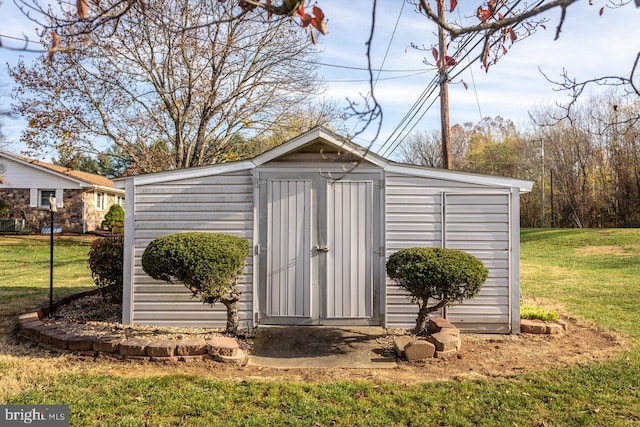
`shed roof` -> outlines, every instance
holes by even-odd
[[[320,141],[335,147],[390,172],[422,177],[483,185],[516,188],[523,192],[530,192],[534,182],[513,178],[485,175],[411,165],[402,164],[384,158],[366,148],[352,142],[323,127],[316,127],[252,159],[213,165],[120,178],[114,180],[117,187],[123,188],[125,180],[133,180],[134,185],[140,185],[153,184],[176,180],[198,178],[202,177],[252,169],[279,158],[309,145]]]

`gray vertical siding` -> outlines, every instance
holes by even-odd
[[[267,180],[267,246],[266,250],[267,262],[267,279],[266,312],[267,316],[284,317],[311,317],[311,287],[310,278],[311,238],[310,234],[311,212],[311,180]]]
[[[442,222],[441,209],[442,191],[438,188],[433,188],[433,180],[409,176],[388,174],[385,182],[386,196],[386,257],[401,249],[419,246],[440,247],[442,242],[441,235]],[[417,305],[409,300],[407,293],[387,277],[386,296],[386,326],[390,328],[414,328],[417,314]]]
[[[489,269],[490,276],[478,297],[459,306],[447,309],[447,317],[464,329],[491,332],[505,332],[509,330],[509,190],[494,189],[476,185],[396,174],[388,174],[386,181],[386,253],[387,257],[398,250],[416,246],[447,247],[465,250],[479,257]],[[417,305],[409,300],[407,293],[396,285],[394,281],[387,279],[386,300],[386,326],[390,328],[410,328],[414,326],[417,313]],[[486,194],[490,192],[499,193],[504,190],[504,194]]]
[[[372,272],[373,236],[373,181],[351,182],[339,181],[328,185],[328,215],[327,219],[329,248],[327,274],[327,318],[368,318],[372,316]]]
[[[447,308],[447,318],[464,330],[495,332],[510,332],[510,301],[509,268],[510,254],[509,193],[505,194],[445,194],[444,247],[463,250],[479,258],[489,270],[489,276],[478,296],[459,305]]]
[[[220,232],[247,238],[252,244],[253,232],[253,190],[251,172],[247,171],[200,178],[179,180],[135,186],[133,252],[133,287],[132,322],[141,325],[224,328],[226,324],[226,307],[220,303],[211,307],[202,303],[198,298],[194,298],[184,285],[173,285],[154,280],[145,274],[141,266],[141,256],[149,242],[155,238],[171,233],[191,231]],[[241,326],[252,319],[253,271],[252,257],[249,255],[244,272],[238,283],[238,288],[242,293],[240,304]]]

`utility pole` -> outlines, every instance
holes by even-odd
[[[440,72],[440,102],[441,124],[443,167],[445,169],[452,169],[450,133],[449,107],[448,86],[448,66],[446,58],[447,52],[447,32],[440,26],[438,27]],[[444,0],[437,0],[438,10],[438,16],[441,20],[445,20],[445,9]]]
[[[554,203],[554,177],[553,170],[551,167],[550,172],[550,197],[551,207],[550,205],[551,213],[551,227],[555,229],[555,224]]]
[[[545,224],[545,193],[544,188],[545,184],[544,177],[544,139],[539,140],[541,144],[540,148],[541,166],[541,228],[544,228]]]

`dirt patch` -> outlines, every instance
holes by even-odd
[[[623,338],[582,320],[570,317],[562,317],[568,324],[568,333],[556,335],[507,335],[463,334],[462,347],[456,358],[446,359],[433,359],[425,362],[411,363],[400,360],[396,369],[279,369],[244,366],[229,366],[208,360],[194,360],[187,362],[168,362],[162,363],[133,360],[119,361],[104,357],[97,358],[69,355],[56,356],[65,360],[74,371],[85,370],[124,376],[143,376],[173,374],[177,373],[225,379],[307,381],[366,380],[412,383],[439,380],[506,377],[532,371],[539,371],[605,360],[615,356],[628,347]],[[56,327],[76,333],[130,336],[145,336],[155,339],[178,339],[218,335],[221,331],[168,328],[126,327],[118,323],[119,311],[108,308],[98,297],[88,301],[79,300],[57,311],[64,318],[56,320]],[[390,330],[377,340],[385,354],[393,354],[393,339],[406,331]],[[242,346],[250,352],[253,337],[248,334],[241,337]],[[111,312],[111,317],[104,320],[97,320],[100,311]],[[33,348],[34,352],[47,353],[43,350]]]
[[[58,329],[77,336],[94,336],[101,337],[105,336],[123,338],[150,338],[154,340],[178,340],[196,338],[209,339],[213,337],[223,335],[221,330],[206,328],[164,328],[152,326],[130,325],[121,324],[122,306],[105,302],[100,295],[96,294],[80,298],[58,308],[53,319],[42,318],[43,323],[53,325]]]
[[[575,249],[576,256],[596,256],[600,255],[615,256],[628,257],[635,256],[640,250],[640,245],[636,245],[632,246],[627,245],[625,246],[591,246],[583,247]]]

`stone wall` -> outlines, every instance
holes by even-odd
[[[46,209],[30,207],[30,189],[0,189],[0,199],[6,201],[10,206],[9,218],[21,219],[25,219],[25,227],[37,233],[40,232],[41,227],[50,227],[50,211]],[[58,212],[55,215],[55,226],[61,226],[64,232],[83,233],[83,194],[82,190],[65,190],[63,194],[64,207],[58,208]]]
[[[84,215],[87,231],[91,231],[100,230],[102,222],[109,209],[116,201],[115,195],[111,194],[107,194],[106,208],[102,210],[95,209],[95,192],[92,191],[84,193],[85,200]]]

